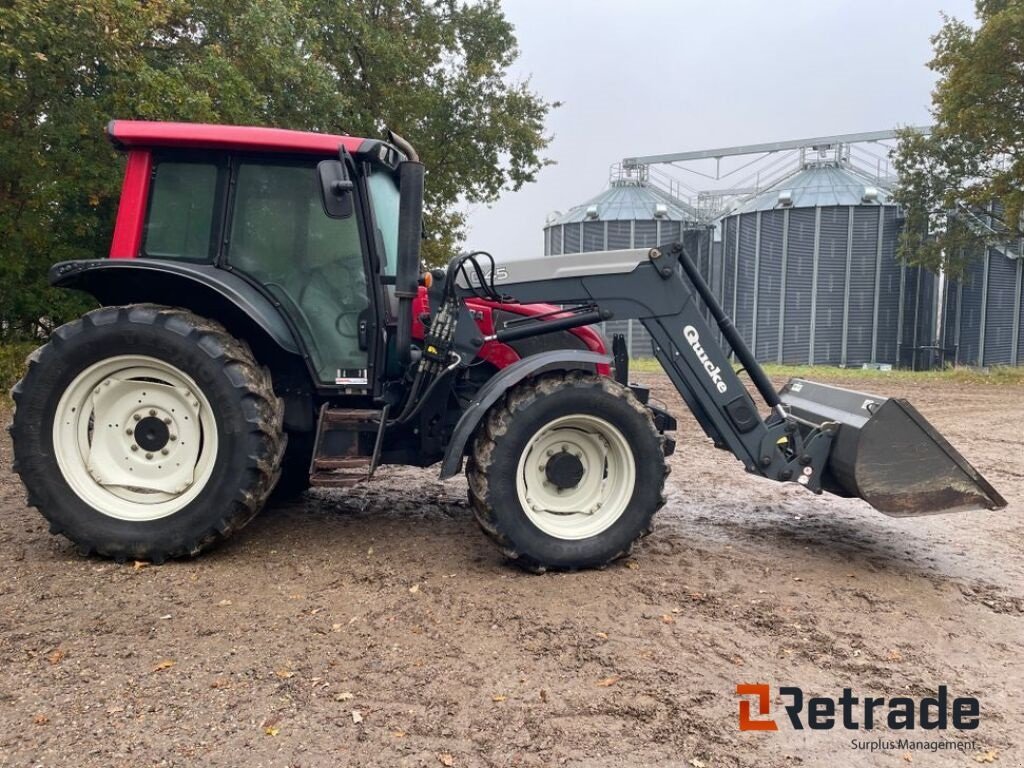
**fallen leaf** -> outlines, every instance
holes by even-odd
[[[902,758],[904,761],[908,762],[912,762],[913,759],[911,753],[903,753]]]
[[[399,730],[395,730],[397,731],[392,732],[392,737],[397,739],[401,739],[406,737],[406,732]]]
[[[225,678],[218,678],[211,682],[210,687],[212,689],[218,689],[225,688],[229,686],[229,681]]]
[[[232,601],[228,599],[223,599],[216,604],[219,606],[228,606],[232,605]]]
[[[335,700],[341,702],[350,700],[354,698],[354,696],[351,692],[345,691],[346,692],[341,692],[335,695]]]
[[[369,547],[367,551],[367,555],[372,555],[374,551],[374,549],[371,545],[371,547]]]
[[[541,701],[546,702],[548,701],[548,694],[546,690],[547,689],[540,689],[539,694]]]
[[[793,577],[793,581],[797,582],[801,582],[803,581],[802,577]]]
[[[695,768],[706,768],[706,764],[698,758],[692,758],[688,763]]]
[[[157,672],[168,669],[174,666],[177,663],[173,660],[169,659],[164,659],[156,664],[152,669],[151,672]]]
[[[419,592],[419,585],[417,584],[409,588],[409,592],[414,594]]]
[[[596,683],[597,686],[604,687],[609,687],[617,683],[621,679],[621,675],[614,675],[607,678],[601,680]]]
[[[44,53],[40,52],[34,52],[33,55],[36,59],[42,62],[48,61],[48,57]]]
[[[293,677],[295,673],[287,668],[282,668],[275,670],[275,675],[282,679],[287,679]]]
[[[639,563],[638,563],[634,561],[628,561],[626,564],[627,568],[631,569],[632,570],[636,570],[640,568]]]
[[[445,766],[450,767],[455,765],[454,759],[451,754],[447,753],[442,753],[437,756],[440,763]]]
[[[363,722],[363,716],[359,710],[352,710],[351,713],[352,719],[354,724],[358,724]]]
[[[508,697],[504,695],[492,695],[492,701],[496,703],[500,703],[506,701]]]
[[[595,632],[596,636],[602,639],[606,639],[608,638],[608,634],[604,632]]]
[[[998,754],[997,750],[987,750],[983,755],[979,755],[974,758],[976,762],[983,763],[991,763],[997,760]]]
[[[902,661],[902,656],[899,650],[894,649],[890,651],[887,655],[887,659],[890,661]]]
[[[333,623],[332,626],[332,631],[335,632],[339,632],[342,628],[343,625],[340,623]]]
[[[49,717],[44,714],[40,713],[35,715],[33,719],[33,723],[37,725],[45,725],[49,723]]]
[[[124,707],[118,706],[114,706],[106,709],[106,714],[111,715],[122,713],[125,712]]]
[[[66,652],[62,648],[57,648],[47,656],[47,659],[50,664],[53,665],[59,664],[65,656]]]
[[[277,736],[280,732],[280,728],[273,726],[268,726],[264,728],[264,733],[269,736]]]
[[[133,563],[133,570],[140,570],[150,565],[148,561],[135,560]]]
[[[660,618],[663,624],[674,624],[675,620],[673,616],[669,614],[662,614]]]

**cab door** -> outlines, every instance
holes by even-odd
[[[293,321],[307,351],[320,385],[369,388],[371,362],[366,340],[366,328],[373,310],[367,283],[367,259],[357,213],[342,219],[327,216],[322,202],[316,160],[237,157],[232,164],[232,187],[225,257],[228,266],[250,277],[276,298]]]

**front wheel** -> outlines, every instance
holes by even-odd
[[[249,349],[217,324],[186,311],[151,304],[98,309],[56,330],[50,341],[30,356],[25,376],[14,388],[15,413],[12,428],[16,469],[26,487],[29,501],[49,520],[51,532],[65,535],[84,553],[161,562],[167,558],[196,554],[244,525],[259,511],[277,479],[284,442],[282,431],[283,407],[273,392],[269,375],[257,365]]]
[[[666,469],[661,438],[647,409],[625,388],[610,379],[579,371],[549,373],[517,385],[490,412],[476,435],[467,472],[471,505],[482,528],[509,558],[532,570],[598,567],[628,553],[634,541],[649,531],[653,514],[664,504],[663,489]]]

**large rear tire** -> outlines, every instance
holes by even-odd
[[[48,343],[31,354],[25,376],[14,388],[15,413],[11,431],[14,443],[15,467],[28,491],[28,501],[50,521],[50,532],[68,537],[83,554],[161,562],[168,558],[195,555],[244,526],[262,507],[277,480],[285,442],[282,431],[283,405],[274,394],[269,373],[258,365],[246,344],[230,336],[221,325],[184,310],[152,305],[101,308],[57,329]]]
[[[569,570],[602,566],[627,554],[636,540],[650,531],[653,514],[664,504],[663,487],[667,471],[662,442],[648,410],[624,387],[608,378],[580,371],[548,373],[516,385],[492,408],[476,434],[467,470],[470,502],[480,526],[505,555],[529,570]]]

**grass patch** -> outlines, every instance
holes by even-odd
[[[10,390],[23,375],[26,357],[39,345],[32,342],[17,342],[13,343],[0,344],[0,403],[8,404],[10,400]]]
[[[948,368],[943,370],[921,371],[899,370],[886,371],[821,366],[765,364],[764,368],[767,374],[774,379],[797,378],[820,378],[836,381],[853,380],[902,381],[906,382],[927,381],[973,384],[1007,385],[1024,384],[1024,367],[997,366],[983,369],[963,367]],[[630,361],[630,371],[652,373],[662,371],[660,364],[654,358],[639,358]]]

